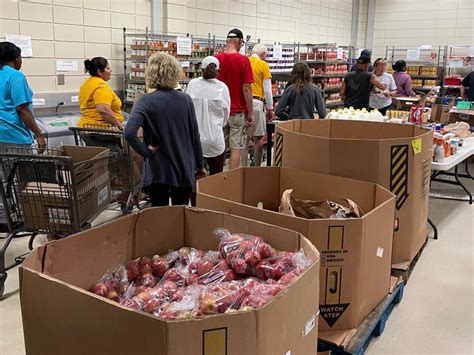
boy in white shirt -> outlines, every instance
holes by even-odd
[[[228,88],[223,82],[216,79],[219,69],[219,61],[216,57],[208,56],[202,62],[203,78],[192,79],[188,85],[186,93],[192,97],[196,113],[204,159],[206,160],[209,167],[209,174],[211,175],[219,173],[223,171],[225,159],[225,142],[223,129],[229,116],[230,110],[230,96]]]

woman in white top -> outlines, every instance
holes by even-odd
[[[392,102],[391,97],[396,95],[396,91],[397,89],[394,78],[391,74],[385,72],[387,64],[386,60],[382,58],[378,58],[374,63],[374,73],[379,81],[386,85],[386,90],[381,90],[375,87],[372,90],[370,97],[369,105],[371,109],[377,109],[385,116],[387,109],[391,106]]]
[[[223,129],[229,116],[230,110],[230,96],[228,88],[224,83],[216,79],[219,69],[219,61],[216,57],[208,56],[202,62],[203,78],[192,79],[188,85],[186,93],[191,96],[194,104],[199,130],[204,159],[207,161],[210,175],[217,174],[223,171],[225,159],[225,143]]]

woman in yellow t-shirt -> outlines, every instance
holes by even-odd
[[[86,125],[109,125],[122,128],[123,116],[121,110],[122,103],[120,99],[106,82],[111,78],[112,71],[106,58],[100,57],[95,57],[90,60],[84,60],[85,70],[90,76],[81,87],[79,93],[79,100],[81,117],[78,123],[78,127],[83,127]]]

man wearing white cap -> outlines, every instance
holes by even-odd
[[[225,159],[225,142],[223,129],[229,117],[230,109],[230,97],[229,90],[226,84],[216,78],[218,74],[220,65],[219,60],[215,57],[209,56],[203,59],[202,66],[203,74],[202,78],[192,79],[188,85],[186,93],[191,96],[194,104],[199,130],[201,143],[204,157],[209,167],[209,174],[211,175],[219,173],[223,171]]]

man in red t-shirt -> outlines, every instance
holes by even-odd
[[[254,124],[253,101],[251,86],[253,79],[253,75],[249,58],[239,53],[243,43],[243,33],[237,29],[232,29],[227,36],[227,47],[225,51],[216,55],[220,64],[220,69],[218,79],[222,81],[228,86],[231,100],[230,116],[227,124],[225,128],[225,135],[231,150],[229,165],[229,170],[240,167],[240,150],[245,149],[245,128]]]

